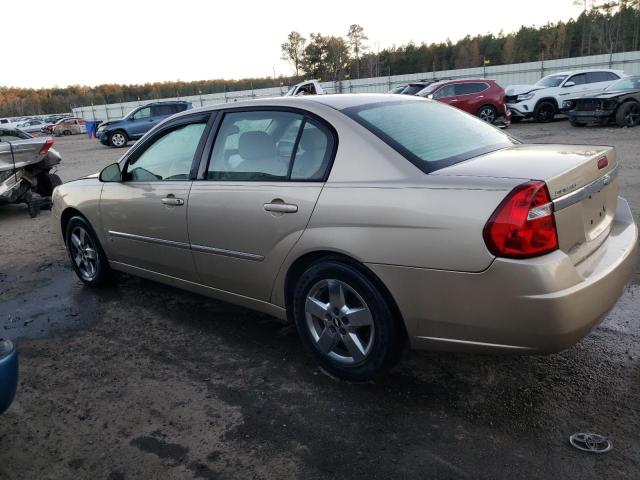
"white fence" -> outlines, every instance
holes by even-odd
[[[515,84],[531,84],[548,74],[559,71],[586,68],[609,68],[623,70],[628,74],[640,74],[640,51],[589,56],[543,61],[494,66],[389,76],[321,83],[322,87],[330,93],[384,93],[394,87],[416,80],[438,78],[493,78],[504,87]],[[287,92],[287,87],[274,87],[270,88],[160,99],[153,99],[153,101],[170,100],[184,100],[192,102],[195,107],[226,103],[252,98],[280,96]],[[74,115],[90,120],[111,120],[121,118],[131,110],[150,101],[141,101],[79,107],[73,109]]]

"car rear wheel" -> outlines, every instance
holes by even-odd
[[[556,106],[552,102],[548,101],[543,101],[536,105],[534,112],[534,117],[538,123],[546,123],[551,122],[555,117],[556,113]]]
[[[64,136],[68,136],[72,134],[73,133],[69,130],[64,130],[63,133]]]
[[[127,144],[129,139],[126,133],[122,131],[117,131],[110,134],[109,139],[109,144],[114,147],[119,148],[123,147]]]
[[[67,224],[65,231],[65,238],[66,248],[74,270],[82,282],[89,286],[94,287],[101,286],[110,283],[114,278],[113,272],[110,268],[105,254],[93,230],[90,225],[83,217],[77,216],[71,218]]]
[[[45,173],[41,173],[37,178],[37,183],[36,192],[40,195],[45,197],[49,197],[52,195],[54,188],[62,184],[62,182],[59,176],[55,174]]]
[[[497,117],[497,112],[496,108],[491,105],[484,105],[477,111],[477,116],[484,121],[491,124],[494,124]]]
[[[616,113],[616,123],[621,127],[634,127],[640,125],[640,104],[634,101],[630,101],[622,104],[618,109]]]
[[[398,362],[403,345],[403,337],[401,328],[382,292],[370,279],[357,268],[343,262],[329,259],[313,264],[302,274],[295,288],[293,303],[294,317],[298,331],[305,345],[322,368],[331,375],[348,381],[365,381],[377,377]]]

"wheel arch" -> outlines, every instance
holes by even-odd
[[[284,295],[287,318],[293,322],[293,310],[292,305],[293,299],[293,295],[297,281],[308,267],[322,259],[338,261],[346,264],[356,269],[374,283],[374,284],[381,292],[397,320],[406,341],[408,336],[404,319],[400,310],[394,298],[391,293],[377,275],[363,263],[352,257],[344,253],[328,250],[318,250],[305,253],[300,256],[291,263],[286,273],[284,281]]]
[[[93,228],[88,218],[78,210],[73,207],[66,207],[61,214],[60,219],[61,232],[65,246],[66,246],[66,229],[69,222],[73,217],[77,216],[81,217]]]

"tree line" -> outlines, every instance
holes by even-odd
[[[592,0],[571,0],[584,8],[579,17],[565,22],[549,23],[540,27],[523,26],[516,32],[468,36],[456,42],[448,40],[440,43],[410,43],[374,51],[362,26],[355,24],[350,26],[344,37],[311,33],[308,38],[297,32],[291,32],[281,46],[282,58],[290,63],[294,72],[293,77],[269,77],[234,80],[173,81],[132,85],[106,84],[93,87],[75,85],[62,88],[33,89],[0,87],[0,116],[15,116],[67,112],[75,106],[145,100],[263,88],[292,83],[304,78],[314,78],[322,80],[338,80],[434,71],[451,69],[506,64],[636,50],[640,50],[640,0],[613,0],[597,4]]]

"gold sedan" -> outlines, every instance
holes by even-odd
[[[370,379],[396,364],[404,347],[482,351],[553,352],[571,346],[590,331],[615,304],[632,272],[638,232],[626,201],[618,196],[618,166],[614,148],[604,146],[526,145],[464,112],[426,99],[388,95],[327,95],[314,97],[259,100],[184,112],[158,125],[120,159],[97,175],[62,185],[53,193],[55,223],[77,274],[89,287],[105,284],[118,271],[152,279],[294,321],[305,345],[324,369],[335,376],[356,381]]]

